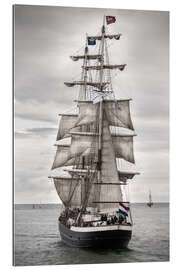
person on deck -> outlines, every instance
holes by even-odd
[[[124,219],[123,215],[119,215],[119,221],[118,219],[120,225],[121,224],[122,224],[124,220]]]

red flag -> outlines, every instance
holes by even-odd
[[[116,19],[114,16],[106,16],[106,23],[108,24],[115,23]]]

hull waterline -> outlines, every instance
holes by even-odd
[[[114,226],[114,230],[112,225],[111,229],[103,228],[106,230],[100,230],[99,227],[97,231],[96,229],[93,231],[84,230],[82,231],[75,231],[70,229],[64,225],[59,221],[58,220],[60,234],[61,236],[62,241],[66,244],[73,247],[105,247],[112,248],[110,247],[126,248],[131,238],[132,232],[132,230],[127,228],[127,226],[122,226],[121,225],[122,229],[117,229],[117,226]],[[122,228],[124,227],[125,229]]]

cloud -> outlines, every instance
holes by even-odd
[[[55,128],[30,128],[28,129],[27,129],[23,131],[21,131],[15,132],[15,137],[20,139],[29,139],[29,137],[34,136],[42,136],[42,137],[51,135],[51,134],[55,136],[56,132],[57,134],[57,129]]]
[[[45,103],[41,103],[37,101],[33,100],[34,101],[28,101],[24,102],[16,101],[15,108],[15,115],[17,119],[19,118],[24,119],[37,121],[50,122],[49,125],[56,124],[57,124],[59,118],[58,114],[69,110],[73,110],[73,103],[70,107],[69,103],[68,106],[65,102],[55,103],[50,101]]]

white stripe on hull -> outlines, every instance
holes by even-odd
[[[96,232],[102,231],[117,230],[132,231],[132,226],[130,225],[110,225],[112,226],[107,226],[91,227],[77,227],[71,226],[70,230],[80,232],[94,232],[98,231]]]

